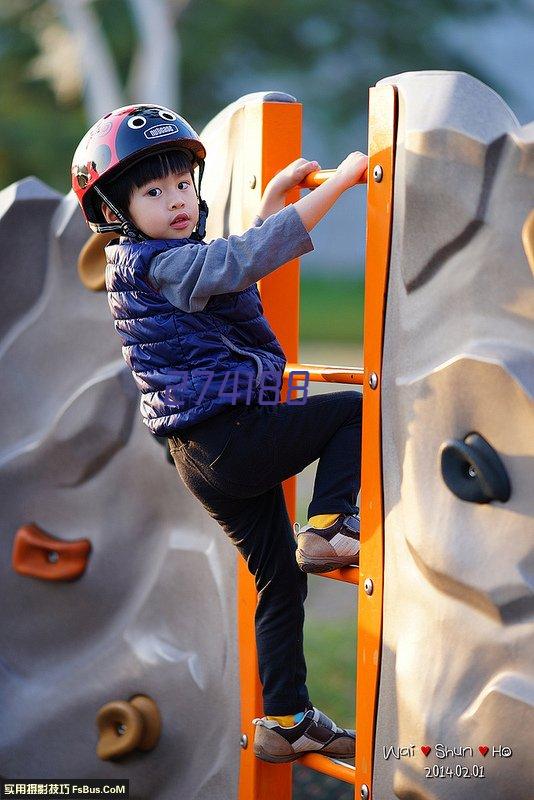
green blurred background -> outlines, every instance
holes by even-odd
[[[176,63],[168,65],[172,73],[174,106],[200,129],[222,108],[238,96],[270,82],[302,99],[326,135],[352,121],[356,109],[365,109],[368,88],[384,75],[415,69],[463,69],[488,82],[506,98],[506,84],[497,82],[467,51],[455,47],[454,38],[443,34],[445,26],[479,23],[504,9],[528,12],[532,4],[513,0],[428,0],[423,3],[405,0],[337,0],[336,4],[317,0],[290,0],[267,3],[260,0],[173,0],[155,2],[146,4],[152,16],[159,14],[171,29],[176,46],[172,52]],[[142,43],[139,3],[122,0],[98,0],[82,3],[77,0],[4,0],[0,7],[0,188],[31,173],[64,193],[69,187],[69,168],[74,147],[93,120],[86,76],[96,66],[82,49],[97,28],[103,52],[93,50],[94,58],[109,57],[109,75],[101,81],[101,95],[116,85],[124,102],[141,100],[135,89],[143,83],[131,75],[138,67],[139,46],[161,47],[162,30],[155,27],[150,41]],[[72,13],[78,7],[85,9],[83,17]]]

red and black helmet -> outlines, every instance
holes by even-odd
[[[118,230],[128,235],[134,234],[138,238],[145,238],[125,216],[123,211],[118,209],[106,198],[101,189],[101,179],[114,177],[143,158],[159,151],[178,149],[185,151],[190,155],[192,167],[199,165],[199,184],[198,189],[200,210],[199,233],[207,215],[207,206],[200,198],[200,188],[206,151],[196,132],[185,119],[166,107],[148,104],[138,104],[122,107],[110,112],[96,122],[83,137],[74,154],[71,171],[73,189],[77,197],[88,225],[95,232]],[[118,223],[107,223],[101,211],[101,201],[105,202],[119,218]]]

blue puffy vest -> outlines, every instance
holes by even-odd
[[[280,386],[286,360],[281,346],[264,316],[259,292],[255,284],[242,291],[212,296],[203,311],[191,313],[180,310],[148,283],[148,271],[151,259],[163,251],[191,243],[190,239],[154,240],[136,243],[122,237],[118,244],[107,245],[106,287],[115,328],[121,339],[123,355],[142,394],[140,408],[144,422],[155,435],[168,436],[175,431],[200,422],[236,404],[275,401],[275,393],[267,387]]]

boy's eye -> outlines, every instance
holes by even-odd
[[[161,189],[157,188],[153,188],[149,190],[148,189],[147,195],[153,197],[159,196],[161,193]]]
[[[187,181],[180,181],[178,185],[178,187],[181,191],[182,190],[189,185],[189,182]]]

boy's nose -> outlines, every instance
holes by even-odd
[[[170,207],[172,209],[182,207],[186,204],[184,200],[181,196],[177,196],[171,200]]]

